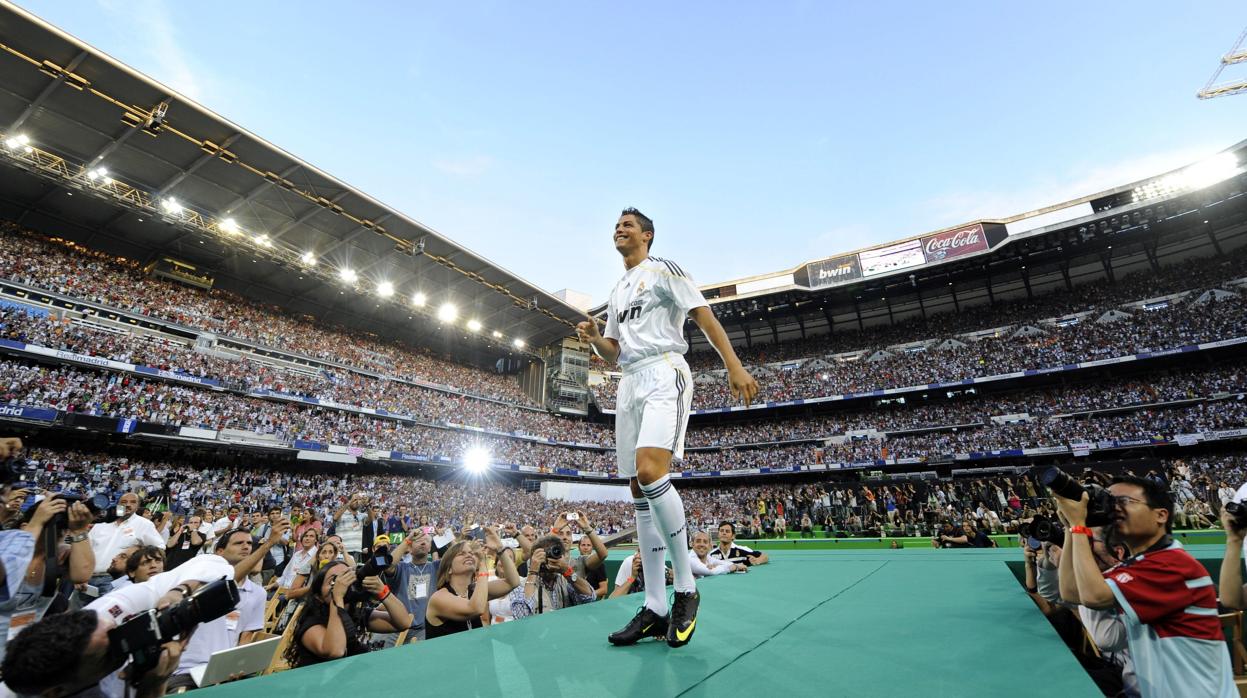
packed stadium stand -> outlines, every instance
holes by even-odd
[[[166,534],[191,517],[218,522],[230,512],[307,509],[303,522],[329,522],[353,493],[364,494],[397,541],[415,525],[459,530],[480,522],[546,528],[569,509],[589,517],[583,533],[626,538],[635,527],[632,502],[577,497],[576,484],[619,484],[613,425],[618,373],[570,337],[581,312],[430,229],[29,17],[5,11],[0,30],[23,32],[0,52],[0,432],[25,437],[32,486],[105,495],[141,492]],[[1056,513],[1030,468],[1057,463],[1157,479],[1173,493],[1180,529],[1215,529],[1223,506],[1247,477],[1247,145],[1244,141],[1203,163],[1034,211],[917,236],[701,288],[761,388],[758,405],[735,405],[716,354],[689,328],[695,394],[684,459],[674,466],[693,529],[710,531],[731,520],[746,539],[924,539],[968,522],[985,536],[1016,536],[1023,524]]]

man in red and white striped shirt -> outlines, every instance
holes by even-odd
[[[1124,626],[1142,697],[1203,696],[1231,698],[1238,695],[1217,611],[1216,587],[1204,567],[1171,538],[1173,503],[1168,491],[1158,482],[1136,477],[1118,477],[1108,489],[1117,501],[1114,535],[1128,547],[1130,556],[1120,564],[1101,573],[1092,554],[1090,529],[1086,527],[1088,494],[1076,502],[1056,495],[1055,501],[1069,524],[1071,543],[1066,549],[1075,575],[1078,599],[1065,598],[1092,609],[1115,609]]]

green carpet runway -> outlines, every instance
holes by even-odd
[[[651,640],[630,648],[613,648],[604,638],[629,620],[643,600],[639,594],[436,640],[211,688],[195,694],[210,698],[234,696],[419,695],[540,696],[723,696],[727,695],[894,696],[1096,696],[1100,694],[1022,589],[1006,562],[1018,558],[1018,550],[908,550],[772,551],[772,563],[749,572],[700,580],[702,599],[697,631],[690,645],[675,650]]]

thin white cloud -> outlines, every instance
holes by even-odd
[[[443,159],[433,160],[432,165],[438,170],[448,174],[465,177],[478,176],[486,173],[493,169],[496,164],[496,160],[488,155],[475,155],[456,159]]]
[[[194,69],[190,58],[183,50],[178,37],[178,31],[167,4],[162,0],[97,0],[104,11],[130,27],[143,55],[143,70],[161,82],[188,97],[200,102],[206,99],[203,71]]]

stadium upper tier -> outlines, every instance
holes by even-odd
[[[1188,260],[1155,272],[1136,272],[1115,283],[1099,282],[1021,302],[1014,302],[960,314],[942,314],[891,326],[820,337],[778,345],[761,345],[742,351],[742,359],[760,383],[759,402],[802,400],[968,379],[1174,348],[1192,344],[1247,336],[1247,319],[1242,298],[1246,252],[1241,248],[1227,257]],[[699,352],[689,358],[695,381],[694,409],[724,408],[734,404],[720,370],[712,370],[718,357]],[[609,379],[592,386],[600,408],[613,409],[617,380]]]
[[[207,291],[143,274],[137,263],[34,234],[11,223],[0,222],[0,274],[17,282],[228,337],[245,340],[275,350],[414,381],[438,384],[463,392],[519,404],[533,404],[519,388],[513,377],[498,375],[450,361],[419,348],[380,341],[374,337],[283,313],[278,307],[263,306],[222,290]],[[310,378],[296,388],[314,392],[328,389],[335,378]],[[221,378],[237,377],[219,363],[214,365]],[[203,374],[207,357],[201,357],[190,370]],[[245,365],[237,373],[250,379],[250,367]]]

